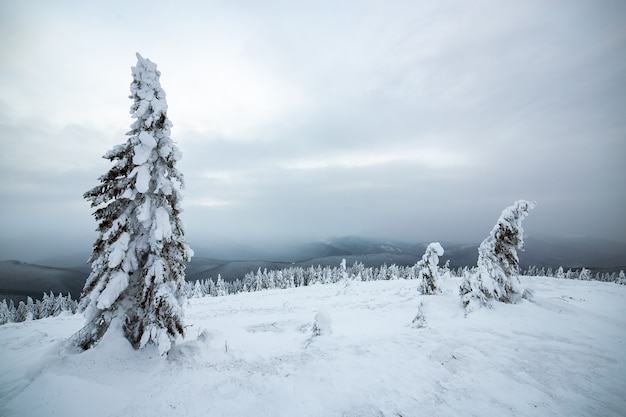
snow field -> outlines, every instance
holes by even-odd
[[[626,412],[626,286],[609,283],[531,277],[522,279],[522,287],[532,289],[534,298],[515,305],[496,303],[493,309],[482,308],[465,317],[458,294],[460,279],[442,279],[443,294],[426,296],[418,294],[415,281],[350,282],[190,300],[186,310],[187,336],[164,358],[152,346],[135,352],[117,330],[109,332],[96,348],[79,354],[64,348],[64,341],[84,324],[81,316],[65,316],[0,326],[0,415],[25,416],[359,416],[621,416]],[[319,312],[328,314],[330,331],[313,337],[313,325]],[[421,329],[411,325],[421,300],[425,323]]]

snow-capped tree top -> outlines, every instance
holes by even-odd
[[[489,269],[493,267],[491,264],[497,264],[503,273],[508,276],[518,273],[517,272],[519,260],[515,249],[523,250],[524,246],[522,222],[532,209],[536,206],[536,202],[531,202],[524,200],[519,200],[503,210],[497,222],[488,237],[483,241],[479,247],[479,255],[478,266]]]
[[[503,210],[496,224],[489,235],[497,240],[505,242],[513,246],[518,249],[523,249],[523,231],[522,222],[528,215],[530,210],[535,208],[537,202],[532,202],[524,200],[519,200]]]
[[[133,81],[130,88],[132,95],[129,97],[134,99],[135,103],[131,107],[130,112],[133,118],[137,118],[139,123],[143,123],[144,128],[151,129],[155,123],[157,128],[164,128],[168,130],[172,126],[171,122],[165,120],[165,115],[168,108],[166,101],[166,95],[160,85],[160,72],[156,68],[156,64],[137,53],[138,62],[132,69]],[[133,128],[140,127],[134,125]]]
[[[443,248],[439,242],[434,242],[429,244],[425,252],[424,257],[425,258],[428,256],[436,255],[438,256],[442,256],[444,252]]]
[[[135,53],[138,60],[136,66],[131,68],[132,74],[135,81],[141,81],[141,84],[135,84],[136,89],[132,91],[140,92],[140,98],[150,100],[154,97],[150,96],[150,91],[159,90],[162,92],[159,80],[161,73],[157,69],[156,64],[147,59],[142,57],[139,53]]]

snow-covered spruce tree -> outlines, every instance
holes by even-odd
[[[38,317],[41,319],[49,317],[51,314],[54,302],[54,297],[52,291],[49,297],[48,293],[47,295],[44,291],[41,303],[39,308],[39,312]]]
[[[23,322],[27,320],[28,312],[26,305],[23,301],[19,301],[14,318],[14,321],[17,323]]]
[[[166,115],[167,107],[165,94],[159,83],[160,73],[153,62],[137,54],[137,64],[132,70],[131,97],[133,101],[130,111],[135,121],[131,126],[126,143],[114,147],[103,156],[115,165],[99,178],[100,184],[83,195],[97,209],[94,214],[97,221],[99,235],[94,244],[91,257],[92,271],[85,284],[82,296],[89,301],[85,311],[87,324],[75,337],[76,343],[84,349],[94,346],[106,332],[112,320],[120,320],[124,334],[134,348],[140,348],[149,343],[155,344],[161,354],[170,350],[173,341],[184,333],[183,320],[185,262],[194,254],[185,241],[183,228],[179,218],[183,175],[174,167],[182,155],[170,137],[171,124]]]
[[[225,296],[228,294],[227,293],[224,280],[222,279],[221,274],[218,274],[218,276],[216,286],[216,295],[222,297],[220,296]]]
[[[28,320],[32,320],[37,319],[37,316],[36,305],[32,298],[33,297],[28,296],[27,298],[26,305],[28,313],[27,321]]]
[[[10,320],[10,312],[5,298],[0,303],[0,325],[7,324]]]
[[[465,274],[460,290],[460,295],[464,306],[468,312],[474,308],[473,304],[477,302],[481,305],[487,305],[490,299],[508,303],[517,302],[521,296],[521,291],[519,287],[519,259],[517,255],[517,249],[524,250],[522,221],[536,205],[536,203],[523,200],[519,200],[504,210],[490,234],[481,244],[478,250],[479,254],[476,272]]]
[[[415,268],[417,272],[418,286],[418,290],[423,294],[434,294],[440,291],[440,287],[438,271],[439,256],[443,255],[444,251],[439,242],[433,242],[428,245],[421,260],[417,262]]]

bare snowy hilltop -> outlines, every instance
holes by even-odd
[[[516,304],[494,303],[494,309],[481,308],[466,316],[457,294],[461,280],[450,276],[442,278],[442,294],[425,296],[417,292],[415,280],[401,280],[365,282],[346,280],[333,284],[190,299],[186,311],[186,340],[180,341],[167,356],[159,356],[154,345],[137,351],[113,328],[96,348],[78,354],[68,347],[67,340],[85,324],[80,314],[0,325],[0,415],[20,417],[56,415],[67,417],[86,416],[367,416],[623,416],[626,409],[626,286],[612,283],[558,279],[546,277],[521,277],[521,286],[534,294]]]

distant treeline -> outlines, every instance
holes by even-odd
[[[44,292],[42,300],[34,300],[29,296],[26,301],[20,301],[16,307],[13,301],[4,299],[0,303],[0,324],[4,324],[8,322],[21,322],[57,316],[65,312],[72,314],[77,313],[79,305],[77,301],[73,300],[69,292],[65,297],[61,294],[55,297],[52,291],[49,295]]]
[[[292,267],[275,270],[259,269],[255,272],[248,272],[243,278],[228,282],[218,276],[216,281],[210,278],[185,283],[185,290],[188,298],[198,298],[210,296],[221,296],[246,292],[255,292],[270,289],[283,289],[322,284],[353,281],[415,280],[419,274],[416,266],[383,265],[379,267],[365,267],[361,262],[356,262],[351,266],[346,266],[345,260],[337,267],[326,266]],[[12,300],[3,300],[0,304],[0,324],[40,319],[58,315],[64,312],[73,314],[80,310],[78,302],[72,299],[69,293],[65,296],[44,293],[42,300],[34,300],[29,296],[26,302],[20,301],[16,308]],[[592,273],[589,269],[584,268],[564,271],[562,267],[556,269],[531,266],[520,274],[526,276],[544,276],[564,279],[591,280],[616,283],[626,285],[626,276],[623,270],[619,272]],[[441,278],[461,278],[476,271],[474,267],[463,267],[452,269],[446,264],[438,270]]]
[[[259,269],[255,272],[249,272],[243,278],[228,282],[223,280],[219,274],[216,281],[211,278],[204,279],[186,283],[187,298],[198,298],[206,296],[219,296],[244,292],[254,292],[269,289],[282,289],[313,285],[334,283],[344,280],[369,281],[392,280],[402,279],[409,280],[416,279],[417,275],[416,265],[406,266],[400,266],[393,264],[389,266],[385,264],[379,267],[365,267],[361,262],[356,262],[351,266],[346,267],[344,262],[338,267],[324,266],[292,267],[276,270]],[[619,272],[593,273],[588,269],[584,268],[564,271],[562,267],[556,269],[532,266],[519,274],[525,276],[545,276],[565,279],[586,280],[595,280],[605,282],[614,282],[619,284],[626,285],[626,277],[623,270]],[[475,271],[475,267],[461,267],[454,269],[450,269],[447,262],[443,267],[439,268],[439,274],[442,278],[449,277],[460,278]]]

